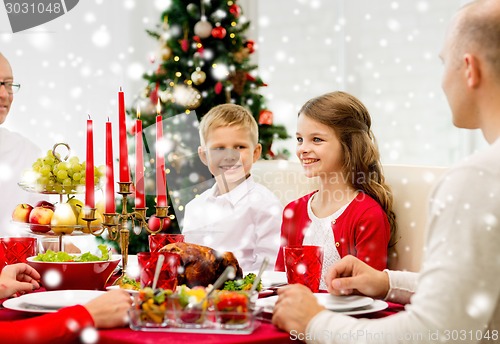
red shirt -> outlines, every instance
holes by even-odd
[[[340,257],[351,255],[355,256],[374,268],[380,270],[386,269],[387,264],[387,253],[390,236],[390,226],[386,214],[380,205],[372,198],[364,193],[360,192],[336,220],[332,227],[336,246]],[[281,247],[278,254],[274,270],[285,271],[282,246],[302,246],[305,231],[309,226],[311,221],[308,215],[307,206],[309,200],[316,191],[287,204],[284,210],[281,231]],[[291,217],[286,215],[293,214]]]
[[[79,338],[82,330],[88,327],[93,327],[94,323],[92,318],[86,308],[80,305],[64,308],[56,312],[32,318],[9,321],[0,321],[0,337],[3,343],[25,343],[36,344],[75,343],[80,342]]]

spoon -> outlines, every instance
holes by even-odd
[[[256,290],[259,284],[263,273],[267,266],[269,262],[269,261],[268,257],[265,257],[262,263],[258,273],[254,281],[250,290],[250,295],[252,295]]]
[[[165,257],[164,255],[159,255],[158,258],[154,275],[152,287],[153,290],[156,290],[157,283],[159,278],[159,274],[160,274],[163,263],[164,263]]]
[[[201,309],[203,304],[208,298],[215,290],[220,288],[228,278],[234,278],[235,274],[235,268],[232,266],[228,266],[224,271],[214,283],[211,290],[209,290],[206,294],[199,302],[189,303],[185,308],[186,311]]]

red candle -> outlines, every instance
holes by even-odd
[[[119,154],[119,166],[120,172],[119,174],[120,178],[120,182],[130,182],[130,175],[128,157],[127,131],[126,126],[125,105],[124,98],[124,94],[120,86],[120,90],[118,94],[119,98]]]
[[[157,106],[156,127],[156,184],[157,202],[157,206],[161,206],[163,207],[167,206],[166,189],[165,162],[163,145],[161,142],[163,138],[163,131],[161,111],[160,101],[158,100]]]
[[[142,122],[140,119],[140,111],[139,106],[137,110],[136,131],[135,137],[136,139],[136,156],[135,179],[136,184],[135,189],[135,208],[145,208],[144,178],[144,170],[143,147],[142,126]]]
[[[105,198],[105,213],[115,213],[115,205],[114,182],[113,154],[112,135],[112,125],[108,117],[108,122],[106,122],[106,130],[105,145],[106,153],[105,151],[106,171]]]
[[[87,134],[86,157],[86,171],[85,176],[86,180],[85,199],[85,205],[90,208],[95,208],[94,187],[94,167],[93,144],[93,125],[89,114],[89,118],[87,121]]]

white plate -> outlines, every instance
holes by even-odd
[[[130,295],[134,295],[139,293],[139,291],[137,290],[128,289],[122,288],[122,290],[127,291]],[[106,287],[107,290],[116,290],[120,289],[120,286],[116,285],[114,285]]]
[[[339,313],[347,315],[358,315],[371,313],[383,310],[387,308],[388,308],[388,306],[387,302],[380,300],[374,300],[374,302],[368,306],[359,309],[349,310],[343,312],[339,312]]]
[[[316,299],[317,297],[319,303],[324,306],[328,309],[334,311],[343,311],[352,310],[369,306],[375,301],[372,298],[364,296],[353,295],[349,296],[336,296],[326,293],[315,293]],[[266,298],[258,299],[256,305],[258,307],[264,307],[265,310],[272,310],[279,296],[272,296]]]
[[[73,306],[79,304],[84,304],[106,292],[102,291],[90,290],[63,290],[61,291],[56,291],[38,292],[30,294],[26,294],[19,297],[10,299],[3,302],[3,307],[10,309],[28,312],[45,313],[55,312],[59,309],[64,307]]]
[[[264,271],[261,278],[263,288],[269,288],[275,286],[286,284],[287,284],[287,281],[286,272],[276,271]],[[253,273],[257,275],[259,273],[256,271],[250,271]]]

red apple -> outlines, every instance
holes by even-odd
[[[43,207],[51,209],[53,212],[55,209],[55,205],[50,202],[43,200],[35,204],[35,208],[38,207]]]
[[[28,223],[29,221],[29,215],[33,208],[31,205],[24,203],[17,205],[12,214],[12,220],[18,222]]]
[[[157,231],[160,227],[160,220],[156,215],[152,215],[149,219],[148,222],[148,226],[151,231]],[[171,223],[171,221],[169,217],[165,217],[163,221],[163,225],[162,230],[165,230],[169,228]]]
[[[48,207],[42,206],[36,206],[31,212],[29,216],[30,229],[34,232],[44,233],[50,231],[50,225],[51,221],[54,211]]]

